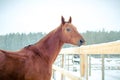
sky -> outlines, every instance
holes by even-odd
[[[75,25],[79,32],[93,31],[97,31],[105,29],[105,31],[120,31],[120,0],[0,0],[0,35],[5,34],[11,33],[15,33],[20,32],[18,33],[23,33],[36,32],[34,33],[40,32],[44,32],[48,33],[49,32],[60,25],[61,21],[61,16],[65,16],[64,17],[66,21],[68,20],[71,15],[72,19],[72,24]]]

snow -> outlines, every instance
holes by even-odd
[[[105,70],[104,80],[120,80],[120,70]],[[88,80],[102,80],[102,74],[101,70],[92,70],[92,72],[91,77],[90,75]]]
[[[104,59],[105,63],[104,78],[104,80],[120,80],[120,58],[106,58]],[[91,73],[90,77],[88,73],[88,80],[102,80],[102,72],[101,67],[102,67],[101,63],[102,65],[101,58],[91,58],[91,69],[92,67],[91,72]],[[80,77],[80,68],[79,70],[80,66],[79,64],[75,65],[73,65],[73,68],[76,66],[77,70],[76,72],[74,71],[73,70],[72,68],[70,72],[72,73],[72,74]],[[56,71],[55,74],[55,78],[57,78],[53,80],[61,80],[61,74],[60,73]],[[64,80],[72,80],[70,79],[65,77]],[[83,77],[85,78],[83,78],[81,79],[86,80],[86,77]],[[88,72],[89,74],[89,71]]]
[[[120,80],[120,70],[105,70],[104,80]],[[101,70],[92,70],[91,73],[92,71],[91,76],[88,76],[88,80],[102,80],[102,74]],[[55,74],[56,80],[61,80],[61,74],[59,72],[55,72]],[[73,72],[72,71],[73,75],[80,76],[79,72]],[[70,79],[66,77],[65,80],[72,80]],[[83,79],[84,80],[86,80],[85,76]]]

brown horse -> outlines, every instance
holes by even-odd
[[[65,43],[69,43],[75,45],[81,46],[85,42],[83,38],[79,33],[75,27],[75,26],[71,24],[72,19],[70,18],[68,22],[65,21],[63,17],[61,17],[61,23],[59,27],[52,31],[46,36],[38,42],[36,44],[27,46],[22,49],[21,50],[16,52],[12,52],[1,50],[0,51],[0,80],[50,80],[51,78],[52,69],[52,65],[61,49],[63,44]]]

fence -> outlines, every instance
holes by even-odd
[[[57,66],[53,65],[53,74],[55,70],[56,71],[59,71],[62,75],[62,76],[61,80],[63,80],[63,76],[67,76],[68,77],[72,80],[83,80],[83,77],[87,78],[85,79],[88,80],[88,55],[91,54],[120,54],[120,41],[115,41],[113,42],[104,43],[98,44],[90,45],[78,47],[72,48],[66,48],[61,50],[60,54],[72,54],[70,53],[75,54],[79,54],[80,56],[80,75],[79,77],[75,75],[74,75],[68,71],[64,69]],[[104,80],[104,56],[102,56],[102,80]],[[61,61],[64,63],[64,60]],[[54,78],[54,73],[53,76]]]

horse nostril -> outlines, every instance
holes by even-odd
[[[84,39],[80,39],[79,42],[79,46],[84,45],[85,44],[85,40]]]
[[[82,39],[81,41],[80,39],[80,43],[83,43]]]
[[[84,40],[80,40],[80,43],[84,43]]]

